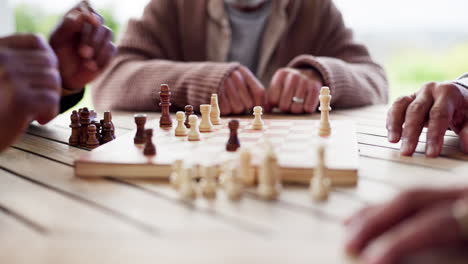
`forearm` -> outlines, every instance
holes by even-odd
[[[123,55],[114,60],[112,64],[99,80],[93,86],[93,98],[95,106],[99,109],[113,109],[137,111],[159,111],[159,88],[161,84],[170,84],[172,95],[172,110],[182,109],[186,104],[192,104],[197,111],[200,104],[208,104],[212,93],[216,93],[226,77],[235,69],[239,66],[237,63],[213,63],[207,62],[199,63],[195,62],[191,63],[167,61],[168,60],[147,60],[141,56]]]
[[[321,75],[324,81],[324,85],[330,87],[333,96],[331,104],[335,107],[340,108],[358,107],[373,104],[386,103],[388,99],[388,84],[384,70],[379,65],[367,60],[360,62],[348,62],[340,59],[328,57],[317,57],[310,55],[302,55],[293,60],[288,67],[299,68],[310,67],[318,71]]]

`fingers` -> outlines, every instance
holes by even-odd
[[[237,89],[237,92],[241,100],[238,103],[243,105],[244,109],[251,109],[254,107],[254,103],[252,99],[246,82],[241,72],[239,71],[234,71],[231,75],[232,80],[235,88]]]
[[[0,38],[0,47],[5,47],[17,50],[36,50],[51,51],[50,47],[45,40],[45,39],[38,35],[30,34],[18,34],[8,37]]]
[[[387,116],[387,122],[388,140],[393,143],[396,143],[400,141],[403,129],[403,125],[405,121],[405,117],[408,106],[413,102],[416,96],[412,95],[413,96],[409,96],[401,97],[397,99],[390,109]]]
[[[239,94],[232,79],[230,78],[229,78],[225,80],[224,86],[225,96],[226,98],[229,102],[231,106],[232,113],[235,114],[239,114],[243,113],[245,108],[244,108],[243,104],[240,103],[241,99]]]
[[[281,98],[279,103],[279,107],[282,112],[290,112],[290,108],[292,104],[292,99],[296,91],[296,87],[297,87],[300,81],[300,77],[299,75],[290,73],[291,74],[288,74],[285,80],[281,94]]]
[[[271,107],[275,107],[279,106],[279,104],[282,92],[283,87],[287,76],[288,76],[288,72],[284,69],[279,69],[275,74],[272,79],[269,90],[268,91],[267,98],[268,96],[268,102]]]
[[[451,213],[451,207],[452,203],[445,203],[433,208],[427,209],[421,213],[413,217],[391,230],[380,238],[368,249],[363,254],[364,263],[381,264],[386,264],[397,263],[405,257],[416,253],[422,250],[436,248],[443,246],[447,246],[460,244],[464,241],[458,225]]]
[[[309,114],[314,113],[317,109],[319,102],[320,86],[313,82],[307,82],[307,89],[304,106],[304,112]]]
[[[407,156],[411,156],[415,152],[418,142],[429,112],[433,103],[432,89],[436,86],[434,82],[423,87],[419,93],[416,98],[408,107],[405,117],[405,122],[403,131],[402,136],[402,144],[401,151],[402,155]]]
[[[248,86],[250,88],[249,91],[254,104],[254,106],[260,106],[264,104],[265,98],[265,89],[258,79],[256,78],[252,72],[245,67],[240,67],[239,70]]]
[[[294,95],[294,97],[301,98],[299,99],[304,99],[304,103],[292,102],[290,109],[290,112],[294,114],[300,114],[304,113],[304,107],[306,95],[307,85],[307,81],[304,79],[300,79],[298,84],[297,89]]]
[[[224,86],[220,88],[218,92],[219,104],[221,115],[228,115],[232,113],[232,109],[229,101],[226,96],[225,90],[225,86]]]
[[[401,194],[388,203],[377,207],[373,210],[369,211],[362,220],[353,222],[348,226],[350,230],[350,234],[346,244],[346,249],[349,254],[354,255],[359,255],[373,240],[381,235],[410,216],[425,208],[428,205],[436,202],[451,201],[458,199],[466,193],[466,189],[456,188],[442,190],[422,189],[414,189]]]

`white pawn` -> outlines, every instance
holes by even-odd
[[[253,114],[255,117],[253,122],[252,127],[254,130],[263,130],[264,122],[262,119],[263,112],[263,108],[260,106],[255,106],[253,109]]]
[[[188,131],[185,125],[184,126],[185,118],[185,113],[182,111],[178,111],[176,114],[176,119],[178,123],[178,124],[175,130],[175,136],[180,137],[182,137],[187,136],[188,132]]]
[[[172,167],[172,171],[170,177],[170,182],[173,187],[177,190],[180,186],[182,172],[184,169],[182,160],[176,160],[173,165]]]
[[[229,199],[233,201],[237,201],[241,199],[243,190],[243,187],[241,179],[239,178],[237,174],[237,170],[235,169],[231,166],[226,166],[226,170],[224,172],[223,182],[225,190]]]
[[[185,168],[181,170],[182,172],[180,176],[181,177],[180,182],[179,193],[181,198],[184,200],[190,201],[195,199],[196,197],[196,190],[192,175],[193,173],[193,169],[191,168]]]
[[[251,151],[245,148],[242,148],[239,153],[239,175],[243,182],[246,186],[252,186],[254,185],[256,180],[255,177],[255,169],[252,164],[252,155]]]
[[[213,131],[213,125],[211,122],[210,117],[211,109],[211,105],[205,104],[204,105],[200,105],[200,110],[202,118],[200,123],[199,128],[200,132],[204,133]]]
[[[319,110],[321,111],[321,116],[319,132],[319,136],[323,137],[327,137],[331,135],[331,129],[329,117],[329,112],[333,109],[330,107],[330,103],[332,96],[330,95],[330,91],[329,87],[322,87],[321,89],[319,98],[320,102],[320,106]]]
[[[189,118],[190,130],[188,134],[188,140],[191,141],[200,141],[201,136],[198,127],[198,117],[195,115],[190,115]]]
[[[211,103],[211,109],[210,118],[213,125],[221,125],[220,110],[218,102],[218,96],[217,94],[213,94],[212,93],[210,105]]]
[[[214,199],[216,196],[217,187],[216,174],[217,168],[213,167],[204,167],[202,166],[199,168],[201,177],[200,184],[201,192],[203,196],[207,199]]]
[[[281,186],[280,171],[278,160],[271,144],[267,142],[265,155],[259,169],[258,184],[258,188],[257,190],[260,197],[266,200],[273,200],[277,198],[280,192]]]
[[[322,144],[318,149],[317,165],[314,170],[314,175],[310,182],[310,186],[309,190],[312,197],[315,201],[324,201],[328,199],[329,194],[331,186],[331,180],[326,176],[325,155],[325,148]]]

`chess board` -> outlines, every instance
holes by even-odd
[[[215,165],[221,165],[227,161],[236,159],[238,152],[226,152],[225,147],[230,134],[227,125],[229,120],[223,119],[223,125],[215,126],[213,132],[201,134],[201,141],[191,142],[185,137],[176,137],[173,129],[160,129],[156,122],[148,122],[146,127],[154,127],[154,135],[153,140],[157,149],[157,155],[153,157],[147,157],[143,155],[142,147],[133,144],[134,131],[118,138],[88,153],[75,161],[75,176],[84,177],[150,178],[168,179],[172,169],[172,164],[177,160],[183,160],[185,164],[210,166]],[[241,120],[238,132],[241,148],[249,148],[252,152],[254,168],[258,168],[264,151],[264,140],[267,139],[271,142],[278,157],[283,182],[308,183],[313,175],[316,163],[317,149],[317,144],[323,143],[323,139],[317,136],[318,132],[319,121],[313,120],[265,120],[264,130],[252,130],[251,125],[252,119]],[[358,150],[355,126],[352,122],[339,120],[331,122],[332,134],[326,141],[326,161],[327,171],[334,185],[356,185],[358,175]]]

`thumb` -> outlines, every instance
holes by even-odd
[[[30,34],[18,34],[4,38],[0,38],[0,46],[1,46],[13,49],[31,49],[50,50],[50,48],[44,38],[38,35]]]
[[[462,129],[459,134],[460,140],[460,147],[462,151],[463,152],[467,154],[468,154],[468,120],[466,120],[464,125]]]

